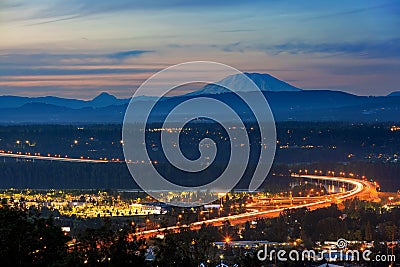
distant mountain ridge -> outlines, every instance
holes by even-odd
[[[400,102],[399,91],[386,96],[374,97],[358,96],[339,91],[325,90],[303,90],[266,74],[252,73],[245,73],[261,90],[263,94],[268,101],[276,121],[352,121],[357,122],[400,121]],[[103,92],[91,100],[68,99],[50,96],[40,97],[0,96],[0,123],[5,124],[25,123],[34,124],[107,123],[122,123],[128,103],[131,99],[119,99],[109,93]],[[189,99],[201,96],[210,97],[224,102],[231,106],[235,105],[235,94],[222,87],[211,84],[205,86],[194,92],[184,95],[167,97],[162,100],[157,111],[160,115],[167,114],[170,107]],[[156,97],[139,96],[134,98],[136,102],[136,109],[138,113],[143,106],[155,101]],[[228,87],[233,84],[244,84],[239,76],[233,75],[225,78],[219,82]],[[212,114],[221,110],[194,106],[192,110],[198,114]],[[247,88],[243,88],[243,93],[247,95],[250,100],[260,96]],[[182,114],[183,121],[187,114]],[[238,112],[247,112],[239,109]]]
[[[99,108],[114,105],[121,105],[129,103],[130,99],[119,99],[112,95],[106,92],[102,92],[91,100],[87,100],[71,99],[52,96],[34,97],[8,96],[0,96],[0,108],[17,108],[29,103],[39,103],[65,107],[75,109],[88,108],[86,107]],[[300,91],[302,90],[278,79],[268,74],[250,73],[243,73],[247,76],[263,91]],[[190,95],[213,94],[227,93],[229,90],[213,84],[209,84],[197,91],[187,94]],[[234,83],[239,85],[239,87],[243,88],[243,91],[247,91],[246,87],[239,84],[245,84],[244,83],[241,75],[231,75],[218,82],[229,88]],[[142,101],[150,100],[153,97],[139,96],[135,99]]]
[[[105,107],[113,105],[121,105],[129,103],[129,99],[119,99],[112,95],[103,91],[102,93],[97,96],[91,100],[87,100],[71,99],[51,96],[37,97],[31,97],[9,96],[0,96],[0,108],[17,108],[30,103],[38,103],[58,106],[65,107],[73,109],[78,109],[90,107],[93,108],[98,108]]]

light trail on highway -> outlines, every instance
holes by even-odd
[[[234,215],[222,217],[195,222],[188,225],[177,226],[173,226],[151,230],[144,231],[134,234],[143,237],[149,237],[157,234],[161,234],[166,231],[177,231],[188,226],[192,230],[199,229],[204,224],[210,224],[214,226],[218,226],[221,225],[227,221],[229,221],[233,224],[239,224],[260,218],[273,217],[278,216],[282,211],[305,208],[313,209],[325,207],[337,201],[353,198],[353,197],[363,195],[370,199],[373,194],[375,188],[367,181],[344,177],[309,175],[299,175],[295,174],[291,177],[300,178],[350,184],[354,186],[351,190],[344,192],[332,194],[325,196],[325,200],[323,197],[314,197],[308,198],[313,202],[296,204],[286,207],[276,208],[265,211],[255,211]],[[5,157],[26,159],[35,160],[59,161],[66,162],[91,163],[114,163],[116,162],[123,163],[126,161],[118,161],[94,159],[59,157],[20,154],[0,152],[0,157]]]
[[[53,161],[71,162],[90,163],[104,163],[117,162],[121,162],[119,161],[100,160],[94,159],[78,158],[58,157],[50,156],[32,155],[20,154],[10,153],[0,152],[0,157],[4,157],[20,159],[40,160]]]
[[[340,200],[350,199],[359,195],[367,193],[373,188],[369,182],[352,178],[327,176],[307,175],[291,175],[296,178],[313,179],[334,182],[340,182],[353,185],[352,189],[348,191],[340,193],[328,195],[329,197],[321,200],[321,197],[316,197],[317,201],[313,202],[294,205],[287,207],[278,208],[266,211],[256,211],[239,214],[195,222],[188,225],[166,227],[152,230],[143,231],[135,234],[135,235],[147,238],[158,234],[162,234],[165,232],[173,232],[185,228],[189,228],[192,230],[200,229],[203,224],[210,224],[214,226],[218,226],[228,221],[233,224],[240,224],[260,218],[279,216],[280,213],[286,210],[300,209],[303,208],[315,209],[325,207]]]

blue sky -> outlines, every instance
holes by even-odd
[[[107,91],[119,97],[129,97],[141,82],[157,71],[170,65],[193,60],[209,60],[228,64],[243,71],[268,73],[299,87],[310,89],[335,89],[362,95],[385,95],[393,91],[400,91],[400,2],[394,1],[212,1],[130,1],[126,0],[108,1],[104,0],[90,1],[75,0],[65,1],[54,0],[20,1],[5,1],[0,2],[0,95],[53,95],[88,99],[103,91]]]

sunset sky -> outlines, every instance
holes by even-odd
[[[265,1],[213,1],[209,0],[195,1],[180,0],[134,1],[125,0],[109,1],[103,0],[91,1],[73,0],[65,1],[51,0],[23,1],[17,0],[13,1],[1,0],[0,5],[0,95],[42,96],[47,95],[87,99],[92,98],[104,90],[118,97],[129,97],[141,82],[157,71],[172,64],[195,60],[210,60],[230,65],[242,71],[267,73],[301,88],[310,89],[334,89],[362,95],[385,95],[393,91],[400,91],[400,1]]]

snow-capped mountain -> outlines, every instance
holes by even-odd
[[[395,97],[400,96],[400,91],[395,91],[397,92],[393,92],[388,95],[389,96],[397,96]]]
[[[243,73],[250,79],[259,87],[261,91],[273,92],[290,91],[300,91],[302,90],[276,78],[268,74],[252,73]],[[242,75],[237,74],[235,75],[230,75],[217,83],[220,84],[228,88],[232,88],[233,85],[240,87],[240,91],[247,92],[253,90],[246,87],[247,81]],[[214,84],[208,84],[201,89],[197,91],[191,93],[188,95],[213,94],[217,94],[226,93],[230,90]]]

